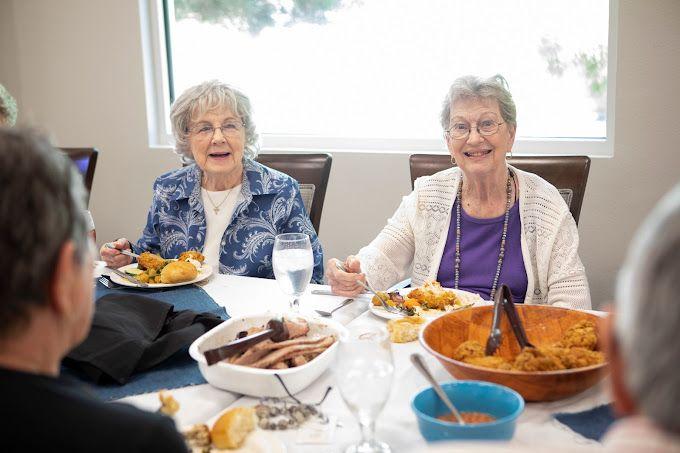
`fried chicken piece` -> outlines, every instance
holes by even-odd
[[[546,349],[534,348],[526,347],[516,356],[511,368],[520,371],[549,371],[562,370],[566,368],[565,366],[556,355],[552,354]]]
[[[568,348],[552,347],[546,349],[548,353],[558,358],[564,365],[568,369],[584,367],[598,364],[604,362],[604,353],[597,351],[592,351],[588,349],[579,347]]]
[[[139,255],[138,261],[138,268],[145,270],[152,269],[156,271],[160,270],[166,265],[166,260],[159,256],[159,255],[148,252],[144,252]]]
[[[565,333],[561,341],[556,345],[565,348],[578,347],[590,350],[594,350],[597,344],[597,335],[596,326],[590,321],[584,320],[572,325]]]
[[[512,370],[512,365],[507,361],[503,358],[498,356],[484,356],[482,357],[470,357],[463,361],[472,365],[495,369],[506,370]]]
[[[204,255],[203,255],[199,252],[195,250],[191,250],[183,252],[179,255],[178,261],[185,261],[188,259],[193,259],[199,262],[199,263],[203,263],[205,259]]]
[[[471,358],[479,358],[484,357],[485,353],[484,348],[479,342],[473,340],[469,340],[460,344],[456,349],[452,357],[455,360],[462,361],[466,361]]]

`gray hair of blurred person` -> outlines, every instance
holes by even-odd
[[[639,411],[663,429],[676,434],[680,433],[680,419],[677,415],[677,410],[680,405],[680,387],[678,383],[678,365],[680,361],[680,350],[677,346],[680,327],[680,208],[680,185],[676,185],[655,207],[640,228],[630,248],[624,265],[619,275],[617,289],[615,325],[615,335],[620,348],[623,365],[623,381]]]
[[[194,163],[189,144],[190,129],[194,120],[204,113],[221,109],[226,107],[236,114],[243,121],[245,129],[245,144],[244,157],[254,159],[257,155],[259,150],[258,143],[258,136],[255,125],[252,119],[252,110],[249,98],[239,90],[217,80],[211,80],[189,88],[182,93],[173,103],[170,114],[172,129],[176,145],[175,151],[181,158],[184,163]]]
[[[15,125],[17,118],[18,114],[18,110],[17,105],[15,100],[2,84],[0,84],[0,126],[5,125],[11,127]]]
[[[51,146],[46,139],[34,132],[0,128],[0,179],[2,186],[0,193],[0,248],[0,273],[4,282],[0,286],[0,337],[5,337],[22,328],[30,320],[30,308],[47,304],[51,279],[62,246],[69,240],[74,242],[78,258],[82,260],[90,250],[85,216],[85,190],[81,177],[68,157]]]
[[[470,75],[461,77],[455,80],[451,86],[444,100],[440,117],[442,128],[446,130],[450,127],[450,110],[452,105],[457,101],[463,99],[493,99],[498,102],[500,111],[503,121],[510,125],[515,129],[517,125],[516,112],[516,106],[509,90],[506,79],[502,76],[498,74],[486,79],[476,76]]]

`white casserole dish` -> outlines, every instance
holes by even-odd
[[[251,327],[265,325],[277,313],[268,312],[264,313],[231,318],[203,335],[193,342],[189,350],[190,356],[198,362],[199,369],[208,383],[218,388],[255,397],[283,397],[287,395],[283,387],[274,374],[279,375],[291,393],[296,394],[308,386],[326,370],[334,359],[337,352],[337,341],[322,353],[306,364],[294,368],[273,370],[248,367],[221,362],[208,366],[203,353],[204,351],[221,346],[236,339],[238,333]],[[338,339],[341,333],[347,329],[336,321],[299,315],[295,316],[306,319],[310,327],[308,335],[317,336],[332,334]]]

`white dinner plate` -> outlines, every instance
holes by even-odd
[[[120,285],[131,287],[146,289],[153,289],[173,287],[181,286],[196,283],[205,280],[211,275],[213,271],[211,266],[207,264],[203,264],[199,270],[197,277],[192,280],[184,282],[171,284],[157,283],[149,283],[147,287],[143,287],[129,281],[113,273],[110,274],[111,280]],[[137,269],[137,263],[133,263],[117,269],[124,273],[128,269]]]
[[[448,290],[454,292],[459,299],[463,302],[463,305],[455,308],[452,311],[471,306],[484,300],[477,294],[461,290],[446,288]],[[369,310],[376,316],[386,319],[398,319],[403,317],[403,315],[389,312],[381,306],[376,306],[371,302],[369,302]],[[421,311],[421,316],[428,319],[433,319],[449,312],[450,311],[431,309]],[[398,291],[404,297],[416,288],[405,288]]]

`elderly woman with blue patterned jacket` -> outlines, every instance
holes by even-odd
[[[170,114],[177,152],[188,166],[160,176],[154,184],[154,196],[142,237],[133,245],[125,237],[113,242],[115,249],[102,247],[101,255],[110,267],[120,267],[132,261],[119,250],[130,249],[136,252],[151,251],[167,258],[175,258],[185,250],[200,250],[206,258],[206,262],[222,273],[273,278],[272,253],[275,235],[283,233],[298,232],[309,234],[314,256],[313,282],[321,282],[323,278],[323,259],[321,245],[305,210],[297,182],[289,176],[254,161],[257,153],[257,135],[251,115],[250,101],[243,93],[218,81],[209,81],[187,89],[174,103]]]

